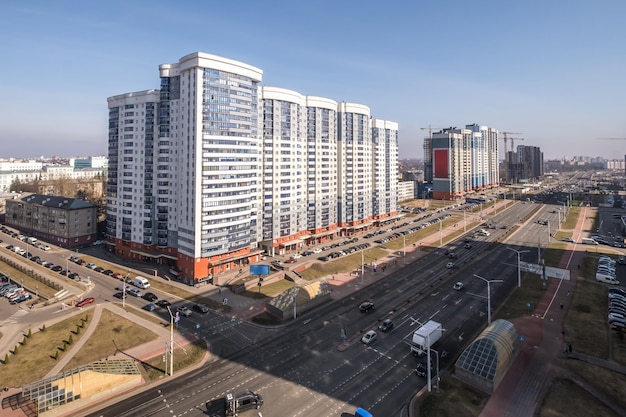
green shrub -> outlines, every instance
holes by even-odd
[[[9,354],[7,354],[9,353],[5,354],[4,363],[5,365],[9,363]]]
[[[70,345],[73,344],[73,336],[71,333],[68,340],[68,344]]]
[[[30,338],[32,336],[32,332],[30,328],[29,328],[27,337]]]
[[[41,332],[45,332],[46,330],[46,326],[47,325],[43,324],[41,330]]]

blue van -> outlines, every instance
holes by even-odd
[[[357,408],[357,409],[355,412],[355,417],[373,417],[373,415],[369,412],[361,408]]]

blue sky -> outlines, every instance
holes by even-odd
[[[107,96],[159,87],[158,64],[177,62],[183,55],[199,51],[231,58],[263,69],[263,84],[295,90],[300,93],[367,105],[373,117],[400,123],[400,157],[422,157],[423,127],[448,127],[476,123],[507,131],[520,132],[525,144],[542,147],[545,159],[579,155],[623,158],[626,153],[626,141],[595,140],[610,137],[626,138],[626,2],[621,0],[576,1],[536,0],[516,1],[467,0],[329,1],[159,1],[5,1],[0,19],[0,41],[5,94],[0,102],[0,157],[103,155],[107,152]]]

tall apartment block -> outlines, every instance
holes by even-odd
[[[489,127],[472,124],[462,128],[448,128],[432,134],[432,138],[425,139],[432,153],[428,158],[432,163],[432,173],[433,199],[452,200],[459,198],[468,193],[482,190],[497,186],[499,182],[498,171],[498,151],[497,130]],[[424,149],[428,148],[425,144]]]
[[[509,157],[507,167],[507,173],[506,178],[516,184],[520,180],[536,179],[544,175],[544,165],[543,154],[539,147],[532,146],[518,145],[516,151],[517,152],[509,152]]]
[[[220,282],[220,274],[260,260],[262,253],[274,255],[294,253],[307,246],[350,235],[397,214],[397,124],[372,118],[366,106],[312,96],[281,88],[261,86],[263,71],[247,64],[204,53],[194,53],[180,58],[179,63],[160,65],[161,88],[109,97],[109,167],[107,232],[110,248],[123,257],[168,265],[188,283],[211,279]]]

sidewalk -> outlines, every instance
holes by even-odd
[[[523,347],[506,375],[481,412],[480,417],[499,417],[504,416],[533,417],[551,381],[553,363],[559,356],[563,349],[562,331],[564,318],[569,304],[569,294],[573,293],[578,277],[578,269],[570,269],[570,281],[550,279],[545,293],[531,316],[512,320],[519,335],[525,338]],[[581,263],[585,255],[584,251],[576,250],[570,260],[567,252],[562,256],[560,268],[564,268]],[[574,233],[579,233],[583,230],[590,230],[592,222],[586,212],[591,208],[584,208],[580,213]],[[568,244],[568,250],[574,250],[576,244]]]

